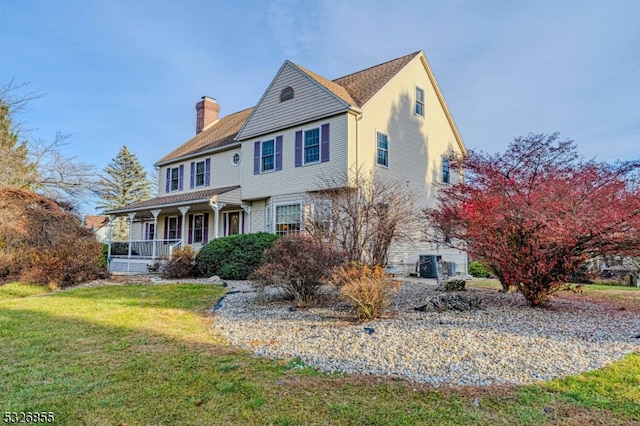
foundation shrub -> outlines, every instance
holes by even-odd
[[[341,295],[352,307],[356,316],[361,320],[368,320],[377,318],[387,310],[390,305],[392,298],[400,289],[400,281],[392,279],[385,274],[384,268],[378,265],[373,267],[353,263],[334,269],[327,282],[338,288]]]
[[[196,253],[191,246],[185,246],[184,248],[180,248],[173,251],[171,259],[165,263],[160,268],[161,276],[164,278],[174,279],[191,277],[196,274],[195,261]]]
[[[280,237],[269,233],[256,233],[252,234],[239,234],[213,240],[201,248],[195,259],[197,275],[209,277],[218,274],[222,279],[245,280],[260,265],[264,251],[271,246]]]
[[[333,268],[341,264],[344,258],[344,254],[334,249],[329,245],[305,235],[289,235],[275,242],[273,246],[265,251],[262,264],[251,276],[255,285],[260,291],[269,287],[282,289],[285,299],[293,300],[298,306],[312,306],[316,301],[318,291],[330,274]]]

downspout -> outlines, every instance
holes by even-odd
[[[355,138],[356,140],[356,153],[355,157],[356,169],[360,168],[359,167],[359,122],[362,117],[362,112],[359,112],[356,116],[355,114],[356,132]]]

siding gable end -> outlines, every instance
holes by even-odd
[[[351,107],[349,104],[316,81],[290,61],[285,62],[236,137],[237,140],[243,140],[333,115],[346,111]],[[283,90],[289,87],[293,88],[293,98],[280,102],[280,96]]]

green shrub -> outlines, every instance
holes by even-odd
[[[255,233],[253,234],[241,234],[215,239],[203,246],[196,257],[196,269],[198,274],[207,277],[217,275],[224,279],[246,279],[260,265],[264,251],[272,245],[279,237],[273,234],[265,233]]]
[[[318,289],[322,286],[322,282],[331,272],[332,268],[341,264],[345,256],[342,252],[335,250],[329,245],[305,235],[289,235],[273,243],[272,247],[265,251],[262,265],[250,276],[254,280],[254,286],[261,290],[267,287],[272,287],[282,289],[286,298],[294,300],[297,305],[306,306],[314,304]]]
[[[484,264],[479,261],[474,261],[469,264],[468,272],[472,276],[478,278],[490,278],[491,274],[490,270]]]

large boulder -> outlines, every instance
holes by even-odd
[[[417,311],[435,311],[439,312],[452,310],[457,311],[467,311],[480,309],[481,305],[481,300],[476,296],[458,293],[452,293],[450,294],[443,294],[430,298],[426,304],[422,306],[414,308]]]
[[[96,278],[105,273],[101,263],[102,245],[97,242],[92,232],[82,226],[80,219],[55,201],[26,190],[6,187],[1,187],[0,192],[0,282],[18,281],[47,284],[53,287],[65,287]]]

